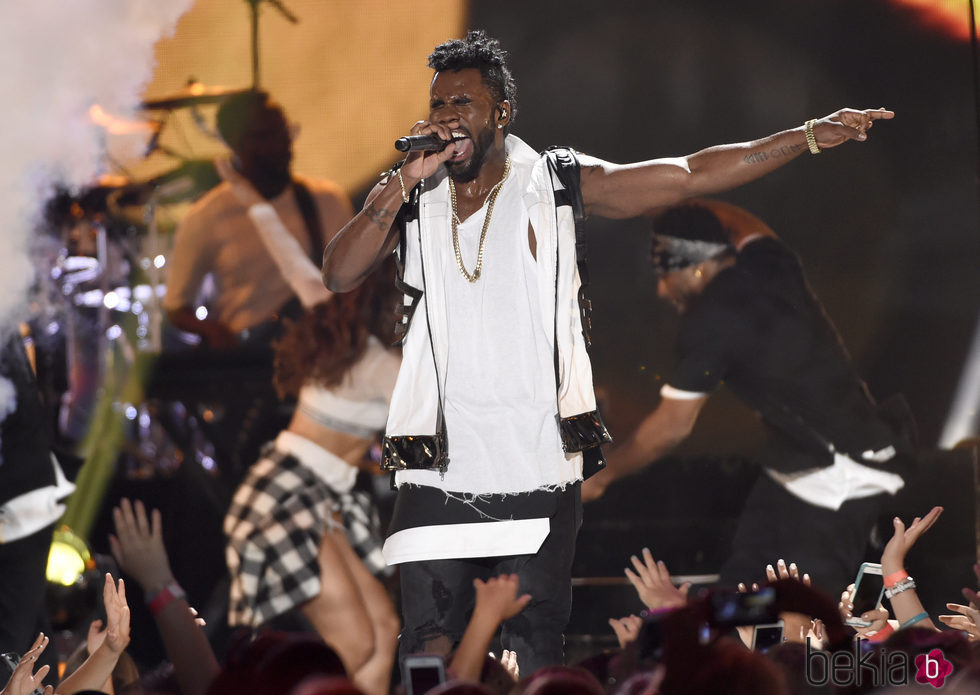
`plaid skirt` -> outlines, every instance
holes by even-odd
[[[229,625],[257,627],[315,597],[321,592],[318,552],[324,533],[342,528],[334,519],[334,514],[339,511],[348,540],[372,574],[383,576],[391,573],[381,554],[381,540],[376,510],[369,495],[359,491],[341,494],[334,491],[296,457],[269,445],[237,490],[224,520],[224,531],[228,539],[226,558],[230,574]]]

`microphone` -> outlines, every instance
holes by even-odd
[[[395,149],[401,152],[420,151],[442,151],[448,144],[466,139],[465,137],[456,137],[450,140],[443,140],[437,135],[432,134],[428,135],[413,135],[400,138],[394,142]]]

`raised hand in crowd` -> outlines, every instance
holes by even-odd
[[[973,642],[980,640],[980,611],[972,605],[965,605],[953,603],[947,603],[946,607],[951,610],[955,611],[958,615],[941,615],[937,618],[948,627],[965,632],[969,640]]]
[[[629,644],[636,641],[643,624],[643,620],[638,616],[632,614],[623,618],[615,619],[609,619],[609,623],[615,633],[620,648],[624,648]]]
[[[116,533],[108,535],[111,552],[122,570],[136,580],[148,598],[165,587],[174,580],[163,540],[161,514],[155,508],[148,519],[144,504],[138,499],[133,505],[129,499],[123,498],[118,507],[113,508],[113,517]]]
[[[41,666],[35,673],[34,668],[37,664],[40,655],[48,645],[49,639],[44,633],[40,633],[28,651],[21,657],[4,687],[0,691],[0,695],[30,695],[43,684],[43,680],[51,668],[47,665]],[[43,688],[43,695],[53,695],[53,687],[49,685]]]
[[[531,594],[518,595],[519,579],[517,573],[490,578],[486,582],[474,578],[475,604],[471,618],[450,665],[450,669],[457,679],[467,681],[478,681],[490,642],[502,622],[518,614],[531,600]]]
[[[740,639],[747,648],[752,646],[755,626],[748,625],[746,626],[740,626],[736,627],[736,631]],[[739,582],[736,588],[739,593],[748,593],[749,589],[744,582]],[[759,591],[759,584],[752,582],[750,591],[755,592]]]
[[[937,629],[924,609],[915,591],[915,583],[905,570],[905,559],[907,554],[922,535],[937,521],[943,510],[941,506],[935,506],[923,517],[915,517],[907,529],[901,519],[896,516],[893,520],[894,534],[884,548],[881,558],[882,571],[886,593],[889,598],[893,612],[901,627],[913,625]]]
[[[871,624],[867,626],[851,625],[860,637],[872,638],[886,628],[890,615],[889,611],[882,606],[860,614],[861,619]],[[841,600],[838,606],[842,620],[846,621],[853,617],[853,600],[856,589],[855,584],[851,584],[841,593]]]
[[[822,623],[809,615],[792,611],[780,612],[779,617],[784,622],[784,642],[804,643],[808,636],[814,641],[821,641],[823,636]],[[770,564],[766,566],[767,580],[772,583],[782,580],[792,580],[812,588],[812,581],[807,573],[800,574],[798,566],[794,563],[787,564],[783,559],[779,559],[774,567]],[[751,646],[755,626],[741,626],[736,629],[740,639],[747,646]],[[749,590],[744,583],[738,583],[737,588],[739,592],[745,593]],[[758,591],[760,587],[757,583],[752,583],[752,591]]]
[[[628,568],[624,570],[627,577],[636,590],[640,599],[648,609],[652,611],[675,608],[685,605],[687,601],[687,596],[690,586],[689,582],[677,587],[671,582],[670,574],[664,562],[654,560],[651,551],[646,547],[642,550],[643,562],[635,555],[630,558],[635,572]]]
[[[174,579],[164,544],[161,515],[155,508],[148,517],[144,504],[138,500],[133,504],[124,497],[112,512],[116,533],[109,536],[110,548],[121,569],[132,576],[141,585],[183,693],[187,695],[204,695],[210,682],[218,673],[220,668],[211,646],[199,625],[203,624],[193,609],[187,604],[184,593]]]
[[[503,666],[507,672],[514,680],[516,682],[520,680],[520,671],[516,652],[511,650],[503,650],[499,662]]]
[[[970,641],[977,641],[980,637],[980,594],[972,588],[964,587],[961,591],[964,598],[968,601],[968,605],[952,603],[947,603],[946,608],[955,611],[959,615],[941,615],[937,618],[949,627],[965,632]],[[977,578],[978,587],[980,584],[980,563],[974,563],[973,571]]]
[[[57,686],[57,695],[70,695],[81,690],[98,690],[110,679],[117,662],[130,641],[130,609],[126,600],[125,583],[121,578],[116,584],[111,574],[107,573],[104,586],[103,599],[106,615],[105,629],[96,639],[101,641],[97,648],[91,648],[89,656],[80,667]],[[93,629],[98,632],[98,626]],[[92,626],[89,634],[93,632]]]
[[[819,622],[809,615],[793,612],[782,612],[779,617],[784,623],[784,642],[805,643],[808,636],[813,640],[818,640],[818,633],[822,632]],[[777,562],[775,567],[769,563],[766,568],[767,579],[771,584],[781,579],[791,579],[799,582],[808,587],[813,587],[810,577],[806,572],[801,575],[796,563],[792,562],[788,565],[781,557]]]

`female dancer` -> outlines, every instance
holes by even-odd
[[[256,627],[297,608],[328,644],[336,650],[353,681],[369,695],[386,693],[400,625],[389,597],[364,562],[379,570],[385,567],[365,513],[351,495],[356,475],[377,433],[383,429],[399,363],[398,353],[384,347],[391,342],[398,296],[390,267],[381,269],[353,292],[333,296],[320,284],[319,273],[270,207],[227,162],[220,162],[219,171],[240,197],[266,247],[308,310],[302,319],[290,325],[276,348],[276,385],[281,395],[299,396],[292,422],[264,451],[236,492],[223,525],[229,540],[226,553],[231,577],[229,624]]]

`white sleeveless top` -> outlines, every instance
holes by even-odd
[[[442,279],[446,300],[448,345],[444,408],[450,464],[443,477],[436,471],[399,471],[399,483],[414,483],[438,487],[448,491],[480,494],[509,493],[551,487],[577,479],[578,475],[563,453],[556,416],[556,400],[553,351],[541,317],[536,264],[528,246],[528,213],[522,201],[522,187],[517,176],[510,175],[499,192],[486,239],[481,277],[474,283],[467,282],[453,262],[443,269]],[[487,204],[459,225],[458,232],[461,256],[468,273],[474,271]],[[448,257],[453,258],[451,226],[444,226]]]

